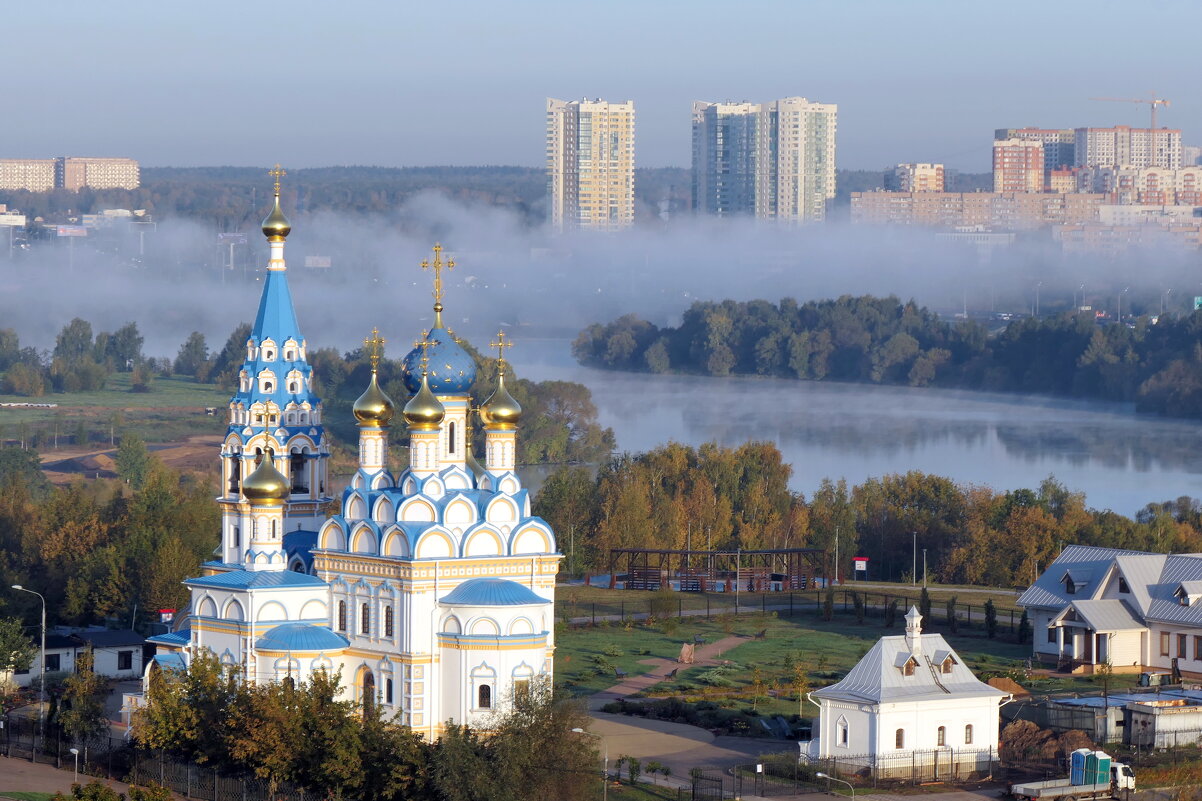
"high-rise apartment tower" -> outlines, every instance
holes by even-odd
[[[921,163],[901,163],[885,173],[884,180],[886,191],[909,192],[945,192],[945,170],[943,164]]]
[[[1111,128],[1075,128],[1075,165],[1081,167],[1160,167],[1173,170],[1181,167],[1182,146],[1180,129],[1143,129],[1119,126]]]
[[[1041,192],[1044,187],[1044,159],[1043,144],[1037,140],[1007,139],[995,141],[993,145],[993,168],[994,192]]]
[[[693,103],[693,207],[700,213],[722,216],[753,215],[758,218],[801,221],[824,219],[827,201],[835,195],[835,148],[837,105],[814,103],[800,96],[764,103],[715,103],[699,101]]]
[[[548,98],[546,116],[546,149],[549,222],[556,228],[582,228],[613,230],[631,225],[634,217],[634,133],[635,115],[633,101],[612,103],[599,99],[593,100],[565,101]]]

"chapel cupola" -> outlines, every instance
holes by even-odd
[[[922,630],[921,626],[922,616],[915,606],[911,606],[910,610],[905,617],[906,623],[906,641],[912,653],[917,654],[921,653],[922,649],[921,641],[922,637]]]
[[[506,341],[504,331],[500,331],[491,346],[497,348],[498,380],[496,389],[480,408],[479,412],[485,434],[485,465],[488,472],[495,475],[513,471],[516,463],[516,429],[522,414],[521,406],[508,391],[505,385],[505,375],[506,363],[504,357],[505,348],[512,347],[512,343]]]

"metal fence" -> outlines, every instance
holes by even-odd
[[[65,771],[74,771],[77,757],[80,778],[91,777],[122,781],[140,786],[161,785],[184,797],[204,801],[315,801],[325,798],[325,794],[286,784],[279,785],[273,793],[267,781],[252,776],[225,774],[214,768],[181,761],[160,753],[134,748],[122,738],[104,735],[79,743],[63,739],[49,728],[44,739],[37,720],[11,715],[4,719],[3,734],[0,738],[0,754],[5,758],[52,765]],[[70,753],[76,747],[78,755]],[[4,772],[0,762],[0,775]]]
[[[809,782],[818,771],[854,783],[876,787],[882,784],[909,784],[938,781],[975,781],[990,778],[1000,767],[1000,760],[993,750],[962,750],[948,748],[907,751],[898,754],[848,755],[808,760],[797,769],[805,771],[805,779]],[[787,768],[777,767],[778,772]]]

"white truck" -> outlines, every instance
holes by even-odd
[[[1102,799],[1121,799],[1120,790],[1135,790],[1135,775],[1130,766],[1120,763],[1112,763],[1110,767],[1110,781],[1106,783],[1073,785],[1068,778],[1064,778],[1033,782],[1016,783],[1009,788],[1010,796],[1021,801],[1034,801],[1039,798],[1054,801],[1096,801]]]

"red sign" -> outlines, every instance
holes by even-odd
[[[855,572],[866,572],[869,559],[866,557],[855,557],[853,560]]]

